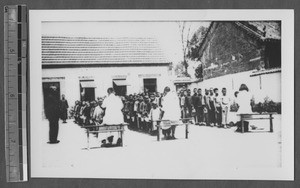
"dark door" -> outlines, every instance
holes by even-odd
[[[114,83],[113,82],[113,87],[115,91],[116,95],[121,96],[125,96],[127,92],[127,87],[125,86],[118,86]]]
[[[95,86],[94,80],[81,80],[80,83],[80,97],[81,101],[88,101],[90,102],[95,100],[95,90],[96,84]]]
[[[95,88],[81,88],[83,87],[80,88],[81,92],[81,101],[90,101],[88,102],[93,101],[95,100]]]
[[[156,92],[157,90],[157,80],[156,78],[152,78],[150,79],[144,79],[144,92]]]

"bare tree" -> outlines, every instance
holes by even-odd
[[[183,53],[183,61],[182,63],[184,67],[184,73],[182,73],[186,76],[189,76],[188,71],[188,64],[187,57],[188,59],[188,54],[189,44],[190,46],[189,38],[191,26],[189,23],[188,25],[186,21],[181,21],[183,22],[178,22],[181,38],[182,49]]]

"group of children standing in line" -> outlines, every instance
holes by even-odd
[[[182,115],[183,118],[190,117],[194,116],[195,124],[198,125],[215,126],[227,128],[228,124],[229,124],[228,119],[228,113],[230,110],[231,99],[227,94],[227,89],[222,87],[221,94],[219,94],[219,89],[215,88],[205,89],[204,96],[201,89],[194,88],[192,96],[190,89],[180,91],[180,103]]]

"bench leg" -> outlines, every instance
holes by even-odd
[[[241,118],[241,124],[242,128],[241,126],[241,132],[244,133],[244,121],[242,116]]]
[[[273,132],[273,120],[272,122],[273,118],[271,113],[270,116],[270,132]]]
[[[189,125],[187,123],[185,128],[187,129],[185,130],[186,136],[185,134],[186,139],[188,139],[189,129],[188,131]]]

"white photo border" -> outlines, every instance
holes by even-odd
[[[41,82],[42,75],[41,56],[41,36],[42,22],[49,21],[64,21],[68,22],[75,21],[172,21],[222,21],[245,20],[281,20],[282,25],[282,39],[281,43],[282,47],[282,81],[281,85],[282,99],[282,167],[280,168],[260,168],[218,169],[207,169],[199,171],[199,174],[179,173],[172,173],[172,176],[163,173],[160,177],[153,177],[156,179],[221,179],[250,180],[294,180],[294,10],[245,10],[230,10],[226,10],[29,10],[29,17],[30,59],[30,121],[31,175],[32,178],[55,178],[119,178],[142,179],[153,178],[151,174],[142,177],[137,174],[131,173],[127,174],[116,174],[113,176],[108,176],[104,174],[94,174],[90,173],[89,169],[78,169],[64,167],[58,168],[47,168],[42,165],[41,143],[39,143],[40,122],[42,121],[41,116],[36,114],[41,114],[42,89]]]

